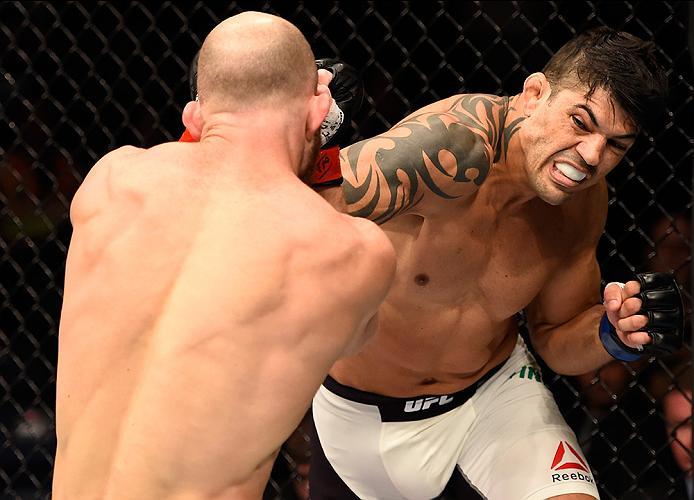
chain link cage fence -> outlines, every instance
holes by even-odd
[[[43,498],[49,496],[55,440],[54,413],[57,336],[66,252],[70,236],[69,203],[77,187],[96,160],[119,145],[149,146],[177,138],[181,131],[180,113],[188,97],[187,68],[207,32],[222,19],[247,9],[275,13],[297,24],[311,43],[318,58],[336,56],[360,68],[366,87],[366,103],[354,119],[355,139],[380,133],[416,108],[458,92],[475,92],[512,95],[520,90],[525,76],[541,69],[552,53],[576,33],[599,24],[623,29],[656,42],[672,88],[665,127],[637,142],[624,162],[609,177],[610,213],[598,254],[605,281],[625,281],[633,270],[675,271],[689,303],[692,191],[692,63],[688,47],[689,2],[315,2],[143,3],[113,2],[0,2],[0,118],[0,222],[2,254],[0,258],[0,493],[1,498]],[[668,425],[662,396],[688,392],[691,384],[691,349],[687,347],[672,357],[635,363],[612,362],[598,372],[579,377],[558,377],[545,368],[544,377],[581,442],[591,464],[603,498],[683,498],[686,473],[673,456],[689,444],[680,431],[690,429],[690,422]],[[307,498],[307,447],[310,422],[308,418],[283,446],[264,497],[271,499]]]

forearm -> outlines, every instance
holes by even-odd
[[[586,310],[563,324],[550,328],[540,326],[530,333],[534,348],[552,370],[559,374],[566,375],[578,375],[597,369],[613,359],[604,348],[599,337],[599,325],[605,309],[601,303]]]

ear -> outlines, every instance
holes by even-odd
[[[527,77],[524,83],[523,89],[524,115],[529,116],[551,93],[551,87],[545,75],[540,72],[531,74]]]
[[[332,98],[326,86],[324,85],[318,85],[317,94],[310,97],[309,101],[306,125],[306,137],[310,140],[320,128],[331,106]]]
[[[187,130],[195,141],[199,141],[200,139],[203,127],[203,120],[199,101],[191,101],[186,104],[182,114],[182,121]]]

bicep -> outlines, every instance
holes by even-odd
[[[586,249],[565,265],[560,264],[535,298],[526,308],[526,314],[531,333],[540,333],[561,325],[601,302],[600,289],[600,270],[593,250]]]
[[[572,215],[563,220],[563,225],[571,228],[571,241],[556,241],[556,244],[575,250],[564,258],[560,257],[558,262],[538,294],[526,309],[526,313],[531,330],[540,331],[548,330],[565,323],[592,307],[601,303],[601,273],[596,255],[596,249],[603,232],[607,214],[607,185],[603,182],[585,194],[584,201],[571,208]]]
[[[343,188],[350,215],[367,218],[379,224],[399,214],[416,208],[421,213],[449,200],[454,200],[473,193],[488,175],[493,159],[488,133],[481,120],[477,127],[468,116],[466,121],[452,109],[447,112],[435,112],[425,111],[412,115],[387,132],[344,149],[341,154],[341,158],[344,181]]]

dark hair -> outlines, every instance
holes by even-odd
[[[585,32],[572,39],[557,51],[544,68],[543,72],[551,84],[556,84],[561,88],[577,83],[587,86],[586,97],[590,97],[598,88],[604,89],[640,129],[653,130],[659,125],[663,117],[667,90],[667,78],[664,70],[657,61],[655,55],[655,44],[641,39],[633,35],[606,27],[599,27]]]

